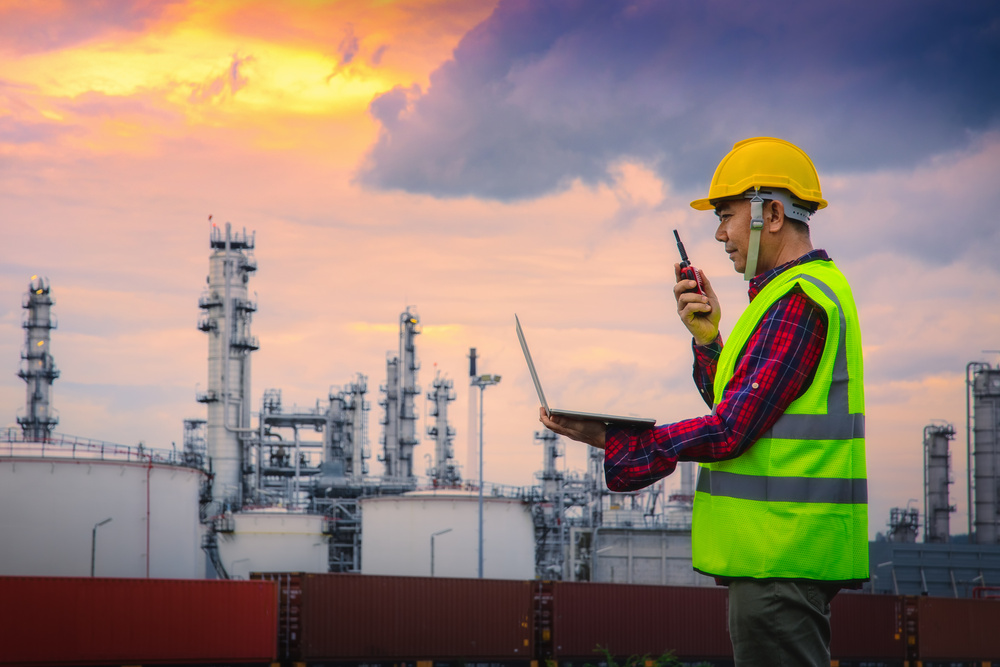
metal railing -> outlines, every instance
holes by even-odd
[[[176,450],[154,449],[143,445],[129,446],[63,434],[53,434],[43,439],[25,438],[21,429],[8,427],[0,430],[0,458],[40,458],[152,463],[192,467],[192,462],[186,460],[183,452]]]

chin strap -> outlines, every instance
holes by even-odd
[[[756,270],[758,259],[761,231],[764,225],[763,216],[763,200],[760,195],[760,188],[756,186],[754,196],[751,200],[751,224],[747,260],[744,275],[745,281],[750,281],[756,274]]]

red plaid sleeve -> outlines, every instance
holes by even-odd
[[[769,429],[793,401],[807,389],[815,373],[826,339],[827,325],[825,312],[796,288],[771,307],[748,342],[714,414],[647,429],[627,428],[613,424],[608,426],[605,453],[605,472],[608,488],[620,492],[638,490],[651,484],[674,471],[678,460],[717,461],[739,456]],[[708,405],[714,404],[713,382],[722,339],[695,350],[694,380]]]

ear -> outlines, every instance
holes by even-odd
[[[783,203],[775,200],[770,200],[766,205],[764,212],[764,218],[770,232],[775,233],[780,232],[784,225],[785,219]]]

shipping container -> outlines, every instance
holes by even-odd
[[[728,633],[727,609],[728,589],[721,587],[711,588],[564,582],[553,582],[551,606],[552,657],[583,659],[595,662],[601,656],[598,647],[616,656],[648,655],[655,658],[669,651],[681,659],[732,659],[732,648]]]
[[[831,659],[840,661],[857,660],[873,661],[877,660],[902,661],[905,657],[906,642],[903,623],[903,608],[900,596],[893,596],[842,592],[833,599],[831,606]]]
[[[534,656],[534,629],[532,603],[532,582],[523,581],[437,578],[340,574],[279,574],[263,573],[252,576],[277,582],[279,586],[279,658],[300,661],[333,660],[479,660],[528,661]]]
[[[917,645],[921,660],[952,661],[972,660],[1000,664],[1000,600],[926,597],[906,598],[908,603],[916,605]]]
[[[157,579],[74,578],[68,577],[0,577],[0,664],[39,665],[197,663],[270,663],[275,657],[277,618],[277,589],[273,582]]]

